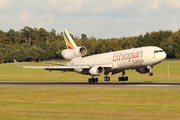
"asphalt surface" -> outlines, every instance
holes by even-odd
[[[0,87],[59,87],[76,88],[167,88],[171,89],[175,88],[176,89],[180,89],[180,83],[162,83],[144,82],[116,82],[118,83],[112,82],[102,82],[90,84],[86,82],[0,82]]]

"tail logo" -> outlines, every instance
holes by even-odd
[[[74,49],[75,48],[71,42],[70,41],[65,31],[64,30],[65,40],[66,44],[68,49]]]

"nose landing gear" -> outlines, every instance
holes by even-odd
[[[149,66],[147,67],[149,70],[149,76],[153,76],[152,69],[153,68]]]

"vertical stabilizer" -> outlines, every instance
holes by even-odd
[[[73,49],[77,47],[77,46],[74,42],[72,38],[66,29],[65,31],[64,29],[63,34],[66,45],[67,49]]]

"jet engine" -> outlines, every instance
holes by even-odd
[[[149,72],[149,68],[145,67],[143,68],[137,68],[136,71],[142,74],[148,73]]]
[[[65,59],[70,60],[76,58],[81,57],[85,55],[86,55],[87,51],[87,49],[85,47],[81,46],[79,47],[77,47],[73,49],[66,49],[62,51],[62,55]]]
[[[103,74],[104,74],[104,68],[99,66],[94,66],[96,67],[92,67],[89,71],[90,75],[95,76],[99,76]]]

